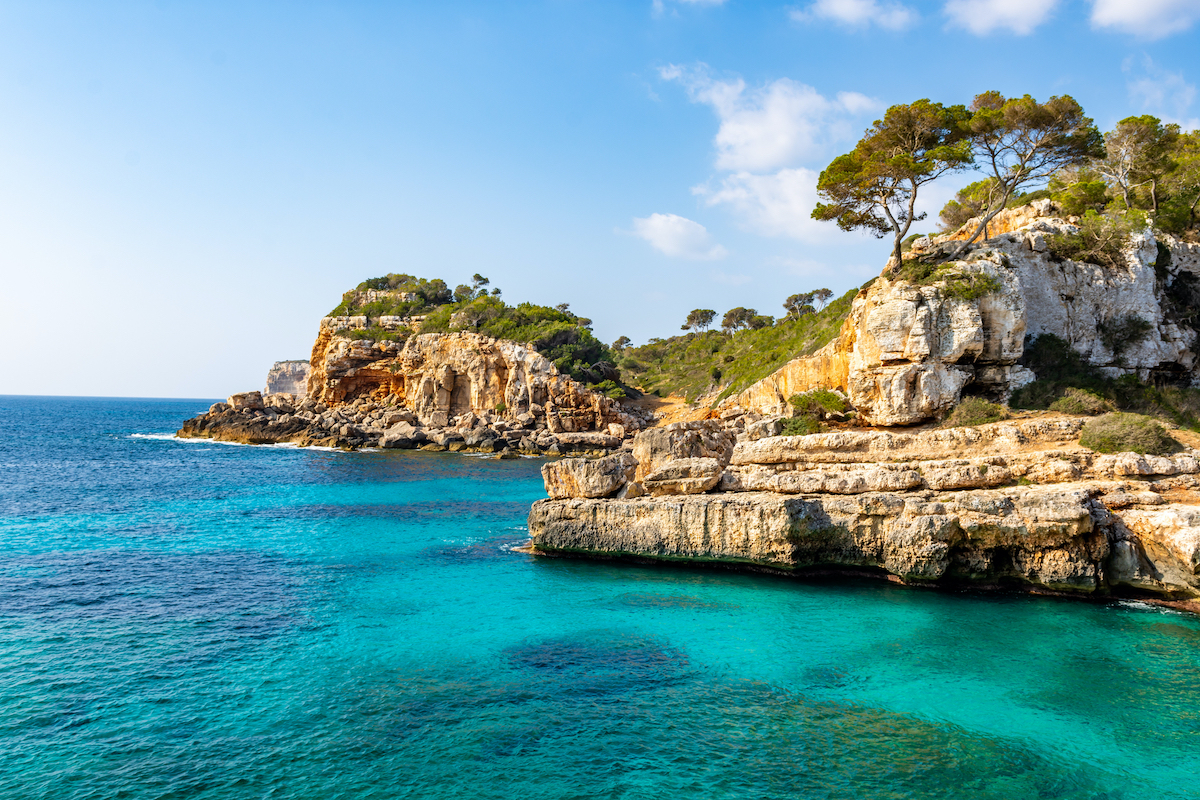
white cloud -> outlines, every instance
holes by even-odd
[[[704,226],[692,220],[673,214],[652,213],[648,218],[633,218],[633,235],[645,240],[655,249],[668,256],[696,260],[714,260],[723,258],[729,253],[722,245],[712,243],[710,234]]]
[[[795,21],[804,23],[818,20],[829,21],[853,28],[862,28],[875,24],[891,30],[902,30],[909,27],[917,20],[918,16],[915,10],[898,2],[871,0],[818,0],[804,9],[794,9],[789,12],[790,17]]]
[[[950,18],[953,25],[964,28],[977,35],[983,36],[1003,28],[1020,35],[1027,35],[1046,20],[1057,5],[1059,0],[948,0],[943,9]]]
[[[1195,0],[1093,0],[1091,20],[1094,27],[1110,27],[1148,39],[1156,39],[1187,30],[1200,18],[1200,4]]]
[[[1200,129],[1200,119],[1189,116],[1197,95],[1196,86],[1185,79],[1182,72],[1170,72],[1156,65],[1148,55],[1142,59],[1140,74],[1127,82],[1129,96],[1141,111],[1151,113],[1168,122],[1178,123],[1186,130]],[[1131,71],[1132,64],[1128,61],[1123,65],[1126,72]]]
[[[792,165],[819,154],[831,143],[852,133],[851,118],[881,108],[877,101],[855,92],[842,92],[832,99],[823,96],[810,86],[784,78],[755,89],[749,89],[741,78],[726,80],[715,80],[703,64],[693,69],[672,65],[659,70],[663,79],[678,81],[684,86],[693,101],[710,105],[721,121],[714,142],[717,151],[716,166],[724,170],[746,170],[760,172]]]
[[[817,201],[816,186],[818,175],[815,171],[804,168],[791,168],[764,175],[741,171],[725,177],[716,189],[706,186],[694,187],[693,192],[701,197],[707,206],[726,205],[733,209],[748,229],[766,236],[784,236],[808,242],[826,239],[830,225],[811,219],[811,213]]]

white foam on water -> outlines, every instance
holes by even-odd
[[[313,451],[342,452],[340,448],[324,446],[310,446],[304,447],[292,442],[287,442],[256,444],[205,438],[183,438],[173,434],[145,434],[135,433],[129,435],[129,438],[157,440],[162,441],[172,441],[193,444],[201,444],[235,446],[274,448]],[[374,450],[365,449],[361,452],[374,452]]]
[[[1122,599],[1115,602],[1115,606],[1125,609],[1140,611],[1148,611],[1156,613],[1173,615],[1182,613],[1174,609],[1151,603],[1129,599]]]

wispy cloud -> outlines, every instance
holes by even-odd
[[[687,67],[672,65],[660,69],[662,79],[681,83],[692,101],[710,106],[720,122],[714,139],[715,167],[721,174],[692,189],[707,207],[723,206],[731,210],[745,228],[761,235],[789,237],[809,242],[826,239],[827,229],[810,218],[815,202],[818,173],[810,165],[830,158],[832,147],[852,138],[882,106],[879,102],[858,92],[842,92],[828,98],[812,87],[785,77],[751,89],[741,77],[716,79],[705,64]]]
[[[1154,114],[1165,121],[1178,123],[1186,130],[1200,129],[1200,118],[1191,116],[1197,95],[1197,87],[1186,80],[1182,72],[1171,72],[1160,67],[1148,56],[1144,56],[1136,73],[1132,60],[1127,60],[1123,66],[1126,72],[1131,74],[1126,86],[1131,100],[1141,111]]]
[[[698,260],[717,260],[725,257],[729,252],[722,246],[714,243],[705,226],[692,220],[673,214],[654,213],[644,218],[634,218],[632,234],[648,242],[653,248],[670,257]]]
[[[806,23],[821,21],[831,22],[852,28],[865,28],[873,25],[892,30],[902,30],[908,28],[917,21],[918,15],[915,9],[898,2],[874,0],[817,0],[809,6],[790,10],[789,15],[795,22]]]
[[[1200,4],[1195,0],[1094,0],[1091,20],[1094,27],[1107,27],[1148,39],[1157,39],[1187,30],[1200,19]]]
[[[1048,19],[1060,0],[948,0],[943,8],[953,26],[964,28],[980,37],[998,31],[1006,31],[1021,35],[1027,35]]]
[[[714,78],[705,64],[692,67],[670,65],[659,70],[663,79],[680,82],[693,101],[711,106],[720,122],[715,139],[717,169],[763,171],[793,165],[820,153],[832,141],[843,138],[852,131],[850,119],[881,107],[877,101],[855,92],[842,92],[831,99],[823,96],[812,87],[786,78],[776,80],[761,87],[749,89],[741,78],[722,80]]]
[[[812,219],[811,212],[817,201],[816,184],[819,175],[813,170],[801,167],[784,169],[768,174],[756,174],[745,171],[736,172],[721,179],[716,187],[705,185],[694,187],[693,191],[708,206],[725,205],[731,208],[749,230],[767,236],[782,236],[810,242],[828,238],[828,227]]]

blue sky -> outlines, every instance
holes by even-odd
[[[1198,124],[1200,0],[803,0],[797,4],[669,0],[629,2],[63,2],[0,3],[0,393],[212,397],[258,387],[273,360],[307,357],[320,317],[360,280],[393,271],[444,278],[453,285],[480,271],[512,302],[570,303],[604,340],[673,335],[691,308],[747,306],[775,315],[787,294],[824,286],[841,293],[878,273],[889,245],[809,220],[817,173],[891,104],[919,99],[967,103],[979,91],[1074,96],[1104,130],[1130,114],[1151,113],[1194,129]],[[955,189],[976,177],[965,173],[931,187],[924,204],[933,217]]]

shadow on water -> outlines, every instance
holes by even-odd
[[[371,764],[387,776],[390,764],[405,774],[390,787],[429,797],[453,797],[468,790],[472,797],[724,797],[916,800],[1130,800],[1139,795],[1108,768],[1037,752],[1017,740],[980,734],[910,715],[841,702],[819,701],[766,684],[702,671],[674,646],[627,631],[599,630],[518,643],[501,652],[516,679],[500,681],[465,664],[431,667],[418,673],[359,676],[350,692],[328,698],[344,735],[338,752],[319,755]]]

